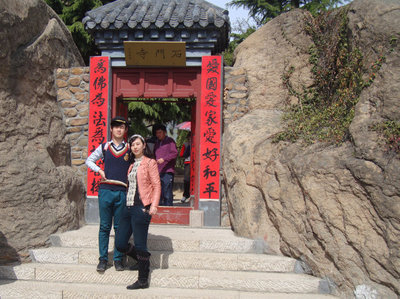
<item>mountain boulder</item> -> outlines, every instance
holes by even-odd
[[[349,131],[350,139],[339,146],[319,143],[306,146],[302,143],[272,142],[273,136],[284,128],[284,122],[280,116],[288,103],[296,103],[297,99],[291,96],[283,83],[284,75],[292,65],[291,85],[297,89],[310,87],[314,84],[309,59],[309,49],[314,43],[304,30],[305,19],[311,16],[304,10],[294,10],[273,19],[246,39],[236,50],[235,66],[246,69],[248,78],[250,111],[241,118],[227,125],[224,132],[223,157],[223,171],[225,191],[230,212],[230,218],[234,231],[241,236],[264,239],[268,249],[303,261],[304,270],[327,279],[336,290],[345,297],[370,298],[396,298],[400,293],[400,164],[399,154],[388,152],[379,133],[373,129],[374,125],[385,120],[400,121],[400,53],[397,41],[400,37],[400,2],[393,0],[354,0],[347,9],[349,41],[361,49],[365,65],[370,65],[384,55],[384,60],[372,84],[361,93]]]
[[[0,5],[0,143],[0,170],[1,174],[0,195],[0,263],[4,263],[28,259],[28,249],[45,245],[50,234],[78,227],[83,220],[85,186],[82,181],[72,170],[71,166],[70,148],[60,109],[57,103],[54,82],[54,73],[57,68],[65,68],[84,65],[83,59],[73,41],[70,32],[52,9],[43,0],[1,0]]]

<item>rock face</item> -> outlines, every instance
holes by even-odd
[[[0,3],[0,128],[0,207],[0,263],[26,259],[28,248],[45,245],[46,240],[51,233],[78,227],[83,218],[84,193],[85,189],[82,181],[76,177],[70,166],[70,146],[67,140],[60,110],[57,103],[54,85],[54,69],[83,65],[83,61],[68,30],[55,13],[41,0],[27,0],[23,1],[3,0]]]
[[[388,154],[377,133],[371,129],[372,125],[385,120],[400,121],[400,53],[398,43],[391,50],[386,48],[390,40],[399,39],[400,17],[400,3],[396,1],[357,0],[350,4],[349,17],[349,34],[353,43],[359,45],[367,64],[376,61],[383,52],[386,59],[371,86],[363,91],[357,105],[350,131],[352,141],[338,147],[318,144],[306,147],[282,142],[275,144],[271,142],[271,135],[282,130],[283,125],[279,117],[285,102],[295,100],[290,98],[282,83],[282,77],[289,64],[296,67],[291,79],[293,86],[308,86],[312,84],[308,59],[308,49],[312,42],[302,31],[306,12],[298,10],[287,13],[269,22],[244,41],[237,49],[235,67],[245,67],[248,76],[250,112],[225,127],[224,135],[223,170],[225,189],[233,228],[239,235],[264,239],[270,250],[300,259],[317,275],[329,278],[344,297],[371,298],[396,298],[400,293],[400,162],[398,155]]]

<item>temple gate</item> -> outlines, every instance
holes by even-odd
[[[123,98],[193,98],[197,100],[192,108],[192,174],[193,188],[191,206],[185,207],[160,207],[157,215],[153,216],[152,223],[169,223],[199,226],[220,226],[220,206],[221,202],[220,177],[223,82],[223,59],[219,54],[227,47],[230,28],[228,12],[205,1],[189,0],[178,2],[173,0],[152,2],[148,1],[118,0],[88,12],[83,21],[85,27],[93,36],[102,55],[90,58],[90,104],[88,156],[101,143],[108,139],[110,119],[116,115],[128,116],[127,105]],[[88,192],[86,210],[97,209],[97,186],[99,178],[89,170],[88,175]]]

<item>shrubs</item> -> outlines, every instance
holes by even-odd
[[[291,76],[294,71],[294,67],[290,67],[282,77],[283,83],[288,90],[290,95],[298,98],[298,104],[289,106],[284,116],[286,124],[285,130],[274,136],[274,141],[278,142],[282,140],[294,142],[300,139],[307,144],[318,142],[326,142],[332,144],[340,144],[350,139],[349,127],[354,117],[354,108],[363,89],[371,85],[385,60],[385,53],[381,53],[376,61],[369,67],[365,67],[363,54],[356,45],[350,45],[348,29],[347,7],[342,9],[325,12],[314,18],[310,14],[305,23],[305,32],[311,36],[313,43],[309,50],[311,67],[314,83],[312,87],[304,87],[300,90],[295,90],[290,82]],[[399,125],[389,120],[380,126],[380,131],[384,135],[387,142],[388,148],[399,151]],[[398,38],[392,38],[389,42],[389,52],[393,51]]]
[[[396,154],[400,154],[400,122],[392,121],[386,121],[381,123],[380,123],[372,127],[373,130],[375,130],[380,133],[383,138],[385,142],[385,150],[388,152],[395,152]]]
[[[332,143],[340,143],[349,139],[348,128],[354,116],[354,107],[358,101],[359,95],[365,86],[363,76],[362,53],[356,48],[351,48],[348,39],[348,22],[346,9],[324,12],[315,18],[310,15],[306,21],[305,30],[311,37],[314,44],[309,50],[311,69],[314,79],[314,85],[299,91],[295,91],[290,84],[290,75],[295,70],[291,67],[283,77],[283,83],[288,89],[290,94],[298,98],[298,104],[289,107],[284,117],[287,125],[285,130],[275,136],[275,141],[284,140],[294,141],[301,139],[308,144],[320,141]]]

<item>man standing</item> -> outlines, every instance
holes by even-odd
[[[99,186],[98,198],[100,218],[99,239],[99,263],[97,267],[97,272],[103,272],[106,270],[108,261],[108,250],[109,236],[113,220],[114,220],[114,231],[117,230],[121,213],[126,202],[127,177],[127,173],[129,166],[129,145],[124,141],[124,137],[128,129],[128,123],[125,118],[118,116],[111,120],[111,141],[100,145],[87,159],[85,163],[93,171],[99,173],[102,179]],[[117,271],[124,270],[122,262],[123,254],[114,247],[114,266]],[[95,164],[100,158],[104,161],[104,170]]]
[[[161,184],[161,194],[160,205],[173,206],[173,184],[174,180],[175,164],[177,156],[177,150],[175,142],[172,138],[167,136],[166,129],[164,125],[158,124],[160,125],[155,125],[154,129],[157,139],[154,148],[154,152],[158,166],[160,176]]]

